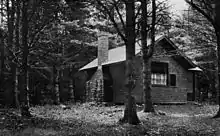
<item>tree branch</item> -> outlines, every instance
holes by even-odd
[[[105,10],[102,10],[103,13],[107,12],[107,13],[109,17],[109,18],[113,24],[116,29],[116,30],[122,39],[125,43],[127,42],[127,38],[126,40],[125,35],[122,35],[124,34],[120,31],[119,27],[114,18],[115,17],[111,15],[111,13],[108,9],[100,0],[96,0],[96,2]]]
[[[113,4],[115,8],[117,13],[119,16],[119,18],[122,24],[123,29],[125,32],[125,23],[123,19],[122,15],[119,10],[118,6],[119,0],[118,1],[117,3],[116,0],[113,0]]]
[[[152,19],[151,34],[151,44],[150,45],[148,54],[150,58],[152,55],[153,55],[155,43],[155,27],[156,23],[155,25],[156,21],[156,5],[155,0],[152,0]]]
[[[208,22],[209,21],[215,28],[216,24],[213,18],[202,9],[191,0],[185,0],[186,2],[187,3],[193,8],[203,15],[206,19],[207,17]]]
[[[140,16],[141,7],[139,6],[137,10],[137,12],[135,16],[135,18],[136,20],[139,14]]]
[[[29,48],[32,47],[33,44],[36,39],[36,36],[37,38],[41,31],[42,32],[44,30],[50,21],[48,21],[48,22],[41,26],[33,35],[29,44]]]

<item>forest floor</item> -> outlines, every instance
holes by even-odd
[[[85,103],[83,104],[78,103],[69,105],[70,108],[64,110],[61,106],[49,105],[31,107],[30,111],[33,116],[32,119],[22,118],[15,109],[0,109],[0,136],[36,136],[149,136],[201,136],[216,136],[220,135],[220,119],[214,119],[210,118],[216,113],[218,106],[205,104],[201,105],[190,104],[182,105],[155,105],[155,109],[161,113],[165,113],[165,115],[154,114],[150,113],[144,113],[141,106],[138,107],[138,116],[141,121],[141,124],[136,126],[132,125],[118,123],[118,121],[123,115],[124,106],[98,106],[92,103]]]

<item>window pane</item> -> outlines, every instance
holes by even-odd
[[[152,62],[151,65],[151,72],[154,73],[163,73],[163,74],[167,73],[168,69],[168,63],[156,62]]]
[[[154,85],[167,85],[167,75],[166,74],[156,73],[152,73],[151,76],[151,83]]]

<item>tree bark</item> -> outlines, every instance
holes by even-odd
[[[138,124],[140,123],[140,119],[139,121],[136,110],[136,106],[134,97],[132,97],[131,93],[134,88],[135,84],[134,73],[134,69],[132,63],[133,59],[135,56],[135,41],[136,37],[135,32],[135,8],[134,4],[135,4],[134,0],[127,0],[126,2],[125,0],[126,10],[126,28],[125,32],[126,38],[125,45],[126,43],[126,57],[125,76],[126,78],[125,83],[125,87],[126,87],[128,92],[127,99],[125,106],[126,106],[124,113],[124,117],[121,120],[121,122],[125,123],[134,124]]]
[[[13,45],[13,39],[14,27],[13,23],[14,25],[14,14],[15,12],[13,11],[14,7],[14,0],[11,1],[11,7],[10,4],[9,0],[6,0],[6,8],[7,12],[6,10],[7,16],[7,26],[8,30],[7,43],[9,47],[12,47]],[[5,57],[5,51],[4,53],[2,49],[2,54],[3,52],[1,60],[2,66],[1,65],[2,69],[1,78],[2,85],[3,87],[4,76],[3,71],[4,73],[5,65],[5,61],[4,63]],[[4,59],[3,57],[4,55]]]
[[[0,81],[0,89],[2,89],[4,88],[4,73],[5,69],[4,71],[5,67],[5,48],[3,35],[5,34],[3,34],[4,32],[3,31],[1,32],[2,34],[0,34],[1,36],[0,40],[1,52],[1,66]],[[3,90],[0,90],[1,91]]]
[[[70,101],[73,102],[75,101],[74,89],[74,85],[73,87],[74,80],[72,79],[70,79],[69,83],[70,97]]]
[[[151,96],[151,90],[152,92],[151,85],[151,59],[149,58],[145,59],[143,61],[143,82],[144,98],[144,112],[155,112],[152,101]]]
[[[8,0],[6,2],[6,6],[7,12],[6,10],[7,16],[7,26],[8,30],[7,43],[9,47],[13,47],[15,46],[13,41],[14,35],[14,30],[15,26],[14,28],[15,16],[15,1],[13,0],[10,1]],[[3,80],[4,78],[4,73],[2,76],[2,81],[5,81]],[[3,68],[3,72],[4,70],[5,65]],[[5,61],[1,62],[4,63],[4,62]]]
[[[142,50],[143,56],[142,54],[143,64],[143,82],[144,100],[144,112],[155,112],[152,101],[151,96],[151,58],[153,54],[153,50],[155,42],[155,27],[156,11],[156,7],[155,0],[152,0],[152,17],[151,36],[151,45],[149,46],[147,46],[147,0],[142,0],[141,3],[142,14],[141,31],[141,36]]]
[[[4,36],[4,31],[2,30],[0,30],[0,39],[1,53],[1,69],[0,73],[1,71],[0,76],[0,91],[4,90],[3,89],[4,83],[3,84],[4,80],[4,73],[5,61],[4,63],[5,59],[5,51]],[[1,0],[0,2],[1,6],[0,7],[1,7],[1,11],[0,16],[1,14],[0,21],[0,25],[3,21],[3,1]]]
[[[218,72],[217,77],[218,81],[217,82],[218,85],[217,88],[218,92],[217,90],[217,99],[219,107],[217,114],[213,117],[215,118],[219,118],[220,116],[220,86],[219,88],[220,80],[220,31],[216,31],[217,41],[217,66],[218,64],[217,70],[217,74]],[[220,21],[218,22],[220,23]],[[220,26],[220,24],[218,25]]]
[[[217,114],[213,117],[215,118],[219,118],[220,116],[220,86],[219,88],[220,82],[220,8],[219,10],[220,6],[220,2],[217,0],[215,0],[215,22],[216,26],[213,27],[215,27],[215,31],[217,39],[217,63],[218,67],[217,69],[218,75],[217,73],[218,77],[218,88],[217,88],[218,90],[217,95],[218,95],[217,99],[218,97],[218,102],[219,108]]]
[[[0,30],[0,43],[1,49],[0,47],[1,51],[1,63],[0,78],[0,91],[2,91],[3,87],[3,83],[4,77],[3,79],[4,74],[3,76],[4,70],[4,62],[5,58],[4,51],[5,53],[4,49],[4,45],[5,47],[4,42],[4,31],[2,30]],[[0,13],[1,11],[0,16],[1,16],[0,19],[0,24],[4,23],[3,22],[3,0],[1,0],[0,3],[0,9],[1,7]]]
[[[0,9],[1,7],[0,13],[1,11],[0,16],[1,14],[0,20],[0,24],[4,23],[3,22],[3,6],[4,8],[3,0],[0,0]]]
[[[15,32],[15,40],[16,44],[13,47],[13,51],[15,51],[16,52],[18,47],[19,49],[20,47],[20,1],[16,1],[16,17]],[[19,68],[17,63],[16,65],[15,61],[12,65],[13,69],[13,74],[14,86],[14,90],[15,104],[18,109],[20,109],[19,94],[18,84]]]
[[[14,63],[13,65],[13,74],[14,80],[13,78],[14,82],[14,93],[15,97],[14,95],[15,99],[15,104],[18,109],[20,109],[19,95],[18,84],[18,76],[19,74],[18,69]]]
[[[22,87],[21,92],[22,90],[21,96],[22,94],[21,107],[21,112],[22,116],[25,116],[30,117],[31,115],[30,113],[28,104],[29,104],[27,97],[28,97],[27,82],[28,63],[28,56],[29,52],[28,45],[28,13],[28,1],[22,1],[22,43],[23,49],[22,47],[23,52],[22,65],[22,74],[23,78],[22,83]]]
[[[26,76],[26,85],[27,97],[26,95],[27,99],[27,104],[29,108],[30,106],[30,94],[29,81],[29,71],[27,69]]]
[[[4,99],[5,101],[4,97],[3,92],[4,94],[4,69],[5,65],[4,63],[5,57],[5,53],[4,49],[5,51],[4,47],[5,49],[4,38],[4,31],[0,29],[0,43],[1,57],[1,65],[0,69],[1,67],[0,73],[1,71],[0,76],[0,94],[1,96],[0,101],[0,105],[3,104],[4,104]]]
[[[54,78],[55,82],[54,80],[54,86],[55,100],[55,104],[60,104],[60,95],[59,82],[59,76],[60,72],[59,71],[61,70],[56,69],[56,67],[54,67],[55,69],[55,80]]]

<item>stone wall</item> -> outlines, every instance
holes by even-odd
[[[103,102],[104,94],[103,73],[102,69],[100,69],[98,68],[97,70],[91,79],[92,80],[87,81],[86,86],[86,101],[89,102],[93,101],[98,102]]]

